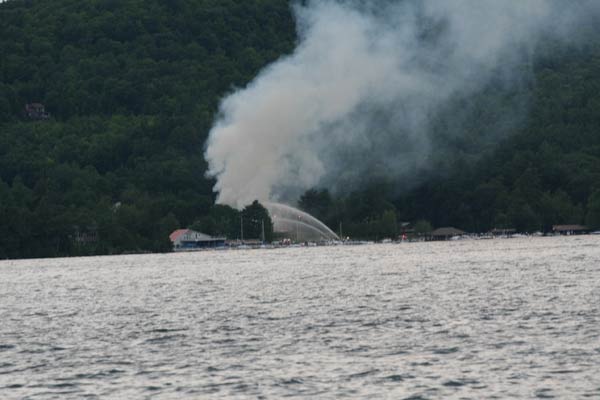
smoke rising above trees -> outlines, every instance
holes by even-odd
[[[461,113],[473,106],[468,101],[492,83],[503,90],[518,92],[518,87],[528,82],[537,44],[541,41],[568,40],[573,28],[581,19],[597,13],[599,7],[589,0],[572,4],[551,0],[507,1],[482,0],[377,2],[314,0],[294,5],[298,37],[297,50],[267,67],[246,87],[232,93],[222,101],[219,114],[209,136],[205,155],[209,165],[209,176],[217,177],[218,202],[240,207],[254,199],[292,200],[311,187],[328,187],[338,192],[360,187],[363,182],[379,177],[410,185],[410,178],[430,169],[436,155],[445,152],[443,137],[453,138],[462,136]],[[506,114],[490,117],[489,131],[473,134],[487,136],[486,144],[508,134],[522,117],[525,98],[515,96],[507,102]]]

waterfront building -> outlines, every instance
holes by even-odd
[[[189,229],[178,229],[170,234],[169,238],[173,244],[173,251],[187,251],[212,248],[224,247],[225,245],[226,238],[220,237],[213,237],[209,235]]]

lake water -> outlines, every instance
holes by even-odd
[[[600,398],[600,236],[328,247],[18,261],[0,261],[0,399],[96,399],[300,398],[481,399],[532,398]]]

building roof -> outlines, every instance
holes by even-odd
[[[589,228],[581,225],[554,225],[553,227],[553,231],[565,232],[572,231],[585,231],[589,230]]]
[[[189,229],[180,229],[176,230],[169,235],[170,240],[173,242],[175,242],[179,237],[183,235],[189,231]]]
[[[198,239],[204,241],[220,240],[223,238],[216,238],[206,234],[194,231],[189,231],[192,232],[196,235],[196,239]]]
[[[495,228],[490,231],[493,234],[499,234],[516,233],[516,229],[514,228]]]
[[[454,236],[461,235],[465,234],[465,232],[461,230],[451,227],[442,227],[444,228],[439,228],[430,233],[432,236],[443,237],[449,237]]]
[[[225,238],[218,238],[202,233],[194,231],[190,229],[179,229],[172,232],[169,236],[171,242],[176,242],[182,235],[190,234],[194,235],[193,238],[194,241],[218,241],[225,240]]]

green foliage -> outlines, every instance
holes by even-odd
[[[398,234],[398,228],[396,212],[393,210],[387,210],[382,213],[379,223],[380,223],[379,229],[378,229],[382,236],[386,238],[396,238]]]
[[[310,214],[320,220],[327,220],[330,216],[328,215],[333,204],[331,196],[327,189],[320,190],[310,189],[301,196],[298,203],[298,207],[302,210]]]
[[[243,239],[263,239],[263,223],[264,225],[264,241],[269,242],[273,241],[273,226],[272,221],[268,212],[257,200],[240,211],[225,205],[216,205],[212,206],[209,212],[198,219],[190,226],[191,229],[214,236],[232,239],[242,239],[243,232]]]
[[[433,229],[430,222],[425,220],[420,220],[416,222],[414,226],[414,230],[417,235],[424,235],[428,234],[433,231]]]
[[[586,222],[589,227],[596,230],[600,229],[600,190],[597,190],[590,196],[587,207],[588,212],[586,218]]]
[[[288,2],[284,0],[189,0],[167,1],[163,0],[83,1],[58,0],[53,2],[33,1],[11,1],[0,4],[0,143],[0,258],[119,253],[169,250],[168,234],[174,229],[200,221],[209,233],[231,237],[239,236],[239,222],[233,229],[232,215],[238,211],[214,206],[213,182],[205,177],[206,163],[202,156],[204,144],[220,99],[233,88],[246,85],[261,68],[292,49],[295,35]],[[29,121],[24,116],[24,105],[33,102],[43,103],[52,117],[47,121]]]
[[[213,205],[208,214],[203,216],[192,224],[190,228],[194,230],[218,237],[224,237],[232,239],[240,239],[240,215],[239,211],[224,205]]]
[[[273,224],[268,212],[258,201],[254,201],[251,205],[246,206],[241,212],[240,218],[243,220],[243,227],[244,239],[259,239],[265,242],[271,242],[273,239]]]

